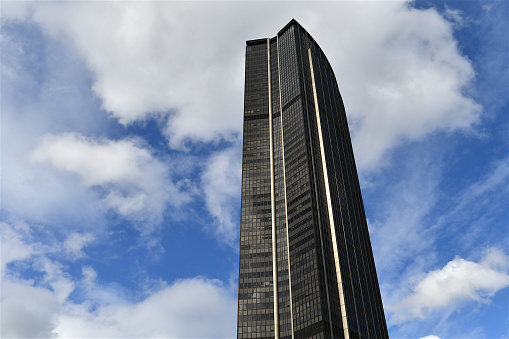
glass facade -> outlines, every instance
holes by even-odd
[[[333,71],[321,49],[312,37],[293,19],[275,38],[247,41],[246,52],[242,184],[242,203],[240,235],[238,338],[389,338],[385,319],[344,107]]]

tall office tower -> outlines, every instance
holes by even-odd
[[[314,39],[293,19],[274,38],[247,41],[246,54],[241,215],[238,318],[238,338],[389,338],[385,319],[344,107],[333,71],[323,52]]]

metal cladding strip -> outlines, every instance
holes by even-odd
[[[286,241],[287,245],[286,248],[287,252],[288,274],[288,286],[289,290],[290,310],[291,336],[294,339],[293,318],[293,312],[292,289],[291,279],[290,258],[290,252],[288,228],[287,202],[286,185],[286,175],[285,160],[284,149],[283,114],[282,109],[281,86],[281,79],[279,57],[279,36],[277,36],[277,44],[278,66],[279,93],[280,107],[280,117],[281,139],[281,146],[283,165],[283,176],[284,192],[285,202],[284,207],[285,207]]]
[[[335,228],[333,216],[327,169],[324,149],[322,132],[319,111],[318,101],[312,60],[311,49],[308,49],[308,53],[310,68],[313,92],[318,130],[323,172],[325,185],[328,210],[334,257],[335,262],[338,287],[342,317],[342,321],[345,339],[349,339],[348,325],[347,323],[346,310],[341,275]]]
[[[278,303],[277,272],[277,258],[276,227],[275,193],[274,159],[272,120],[271,74],[270,49],[270,39],[267,38],[268,73],[268,85],[269,107],[270,153],[270,162],[271,184],[271,212],[272,234],[273,271],[273,282],[274,304],[274,329],[275,339],[279,339],[279,328]]]

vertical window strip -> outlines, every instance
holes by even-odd
[[[334,223],[331,200],[328,177],[324,149],[321,125],[319,111],[317,93],[312,60],[311,49],[308,49],[308,55],[311,75],[313,94],[314,98],[319,140],[321,153],[322,167],[324,177],[328,210],[334,256],[339,294],[342,317],[342,321],[345,339],[349,339],[348,324],[346,314],[346,310],[341,275],[335,228]]]
[[[271,81],[270,43],[270,39],[267,38],[268,78],[269,114],[269,127],[270,149],[270,164],[271,186],[271,212],[272,234],[272,243],[273,265],[273,283],[274,305],[274,331],[275,339],[279,339],[279,317],[278,302],[279,304],[277,281],[277,254],[276,231],[276,221],[275,198],[274,166],[274,145],[272,123],[272,104]]]
[[[290,248],[288,230],[289,225],[288,224],[287,203],[286,180],[286,173],[284,147],[283,115],[282,108],[281,80],[280,56],[279,49],[279,36],[277,36],[277,44],[278,66],[279,90],[280,111],[281,141],[281,146],[283,162],[283,171],[284,193],[285,200],[284,204],[285,208],[286,239],[286,244],[288,272],[288,286],[289,290],[290,310],[291,338],[294,339],[294,329],[293,312],[292,289],[291,273],[290,262]]]

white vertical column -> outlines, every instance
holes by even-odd
[[[271,185],[271,211],[272,233],[272,242],[273,264],[273,284],[274,306],[274,330],[275,338],[279,339],[279,331],[278,302],[277,267],[277,250],[276,227],[276,217],[275,194],[274,160],[273,134],[272,119],[272,104],[271,81],[271,71],[270,48],[270,39],[267,37],[268,72],[268,86],[269,108],[269,119],[270,141],[270,163]]]
[[[328,177],[327,166],[325,156],[322,133],[318,102],[312,58],[311,49],[308,49],[308,53],[310,68],[313,92],[318,131],[319,140],[321,153],[322,167],[324,178],[326,193],[326,197],[328,209],[329,219],[332,241],[334,257],[338,287],[344,334],[345,339],[349,339],[348,326],[346,314],[346,311],[342,281],[339,260],[338,248],[337,247],[336,234],[333,215]]]

